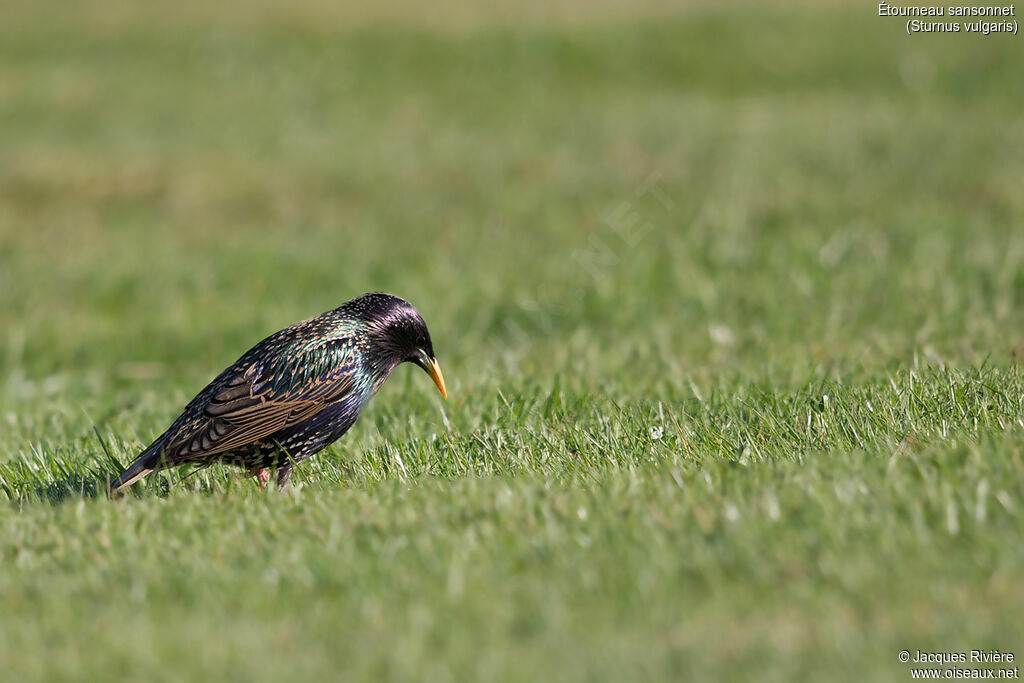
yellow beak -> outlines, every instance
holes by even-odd
[[[447,398],[447,393],[444,378],[436,358],[430,360],[427,371],[445,400]]]

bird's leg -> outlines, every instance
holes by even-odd
[[[277,468],[277,485],[279,489],[282,489],[288,485],[294,466],[294,460],[288,459]]]
[[[265,468],[254,468],[249,471],[250,475],[255,477],[258,485],[261,490],[265,489],[270,477],[269,471]]]

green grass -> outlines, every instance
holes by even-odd
[[[121,2],[9,7],[0,26],[0,653],[5,680],[275,680],[909,680],[898,651],[996,648],[1023,656],[1024,380],[1016,358],[1024,351],[1024,143],[1021,47],[1013,36],[906,36],[900,23],[856,6],[562,3],[549,22],[542,2],[487,10],[450,0],[430,12],[403,5],[336,8],[307,0],[287,10],[259,2],[237,15],[186,0],[169,16]],[[372,289],[409,297],[428,320],[451,395],[444,403],[418,369],[399,369],[349,435],[297,471],[292,490],[263,492],[228,469],[162,472],[116,503],[94,493],[169,423],[211,376],[268,333]]]

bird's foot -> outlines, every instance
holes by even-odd
[[[264,490],[270,478],[270,472],[265,468],[260,468],[253,473],[253,475],[256,479],[258,485],[261,490]]]

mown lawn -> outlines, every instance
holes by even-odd
[[[227,9],[187,0],[162,9],[92,1],[9,6],[0,25],[0,664],[3,680],[850,680],[909,680],[898,651],[998,649],[1024,657],[1024,447],[1024,192],[1024,53],[1015,36],[919,36],[857,4],[563,3],[482,8],[462,1],[333,7],[315,0]],[[169,423],[204,382],[266,334],[373,289],[413,300],[429,323],[451,396],[443,403],[419,369],[399,369],[348,436],[297,471],[292,490],[263,492],[228,469],[165,472],[114,503],[95,492]]]

